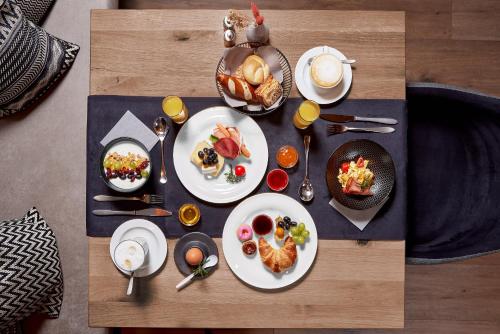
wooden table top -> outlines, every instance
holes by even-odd
[[[222,328],[396,328],[404,327],[404,271],[405,241],[373,241],[363,246],[348,240],[320,240],[316,261],[304,280],[290,288],[270,293],[248,287],[234,276],[222,255],[219,267],[210,278],[196,283],[177,293],[175,286],[183,277],[177,270],[172,255],[176,240],[168,240],[169,255],[164,269],[155,276],[137,280],[135,296],[125,296],[128,280],[114,266],[109,255],[109,238],[89,238],[89,325],[93,327],[177,327]],[[214,80],[215,67],[223,51],[222,19],[226,12],[219,10],[93,10],[91,16],[91,94],[144,95],[217,96]],[[403,12],[317,11],[280,11],[266,10],[264,14],[270,27],[272,44],[284,52],[293,68],[301,54],[309,48],[320,45],[331,45],[358,61],[353,72],[353,83],[349,98],[368,99],[405,99],[405,17]],[[300,96],[294,85],[291,96]],[[221,251],[222,240],[215,239]],[[245,33],[240,33],[238,39],[242,41]]]

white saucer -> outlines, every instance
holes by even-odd
[[[295,80],[297,88],[306,99],[315,101],[319,104],[329,104],[338,101],[348,92],[352,82],[352,72],[351,65],[347,64],[343,64],[343,79],[336,87],[327,89],[317,87],[312,83],[309,72],[310,70],[310,65],[308,65],[308,60],[318,55],[326,52],[332,54],[342,60],[347,59],[341,52],[334,48],[326,46],[320,46],[308,50],[300,57],[295,68]]]
[[[147,220],[141,219],[134,219],[126,221],[122,224],[114,231],[110,244],[110,255],[117,268],[123,273],[130,276],[130,271],[123,270],[116,265],[113,258],[114,250],[121,241],[138,237],[145,238],[148,244],[149,250],[145,266],[134,273],[134,277],[143,277],[151,275],[161,268],[167,256],[167,241],[161,229],[153,223]]]

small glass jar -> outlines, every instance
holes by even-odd
[[[199,208],[194,204],[188,203],[184,204],[183,204],[179,210],[178,216],[180,221],[183,225],[188,226],[190,227],[195,225],[199,222],[201,215]]]

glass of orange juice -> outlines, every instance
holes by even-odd
[[[310,100],[306,100],[301,103],[293,118],[293,124],[299,129],[305,129],[311,124],[319,117],[320,113],[320,106],[315,102]]]
[[[162,108],[165,114],[169,116],[172,120],[174,122],[178,124],[182,124],[188,119],[189,115],[188,110],[181,98],[177,96],[168,96],[163,99],[162,104]]]

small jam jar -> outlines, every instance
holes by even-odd
[[[179,210],[178,216],[181,223],[186,226],[192,226],[196,225],[199,222],[201,215],[199,208],[194,204],[188,203],[187,204],[183,204]]]

